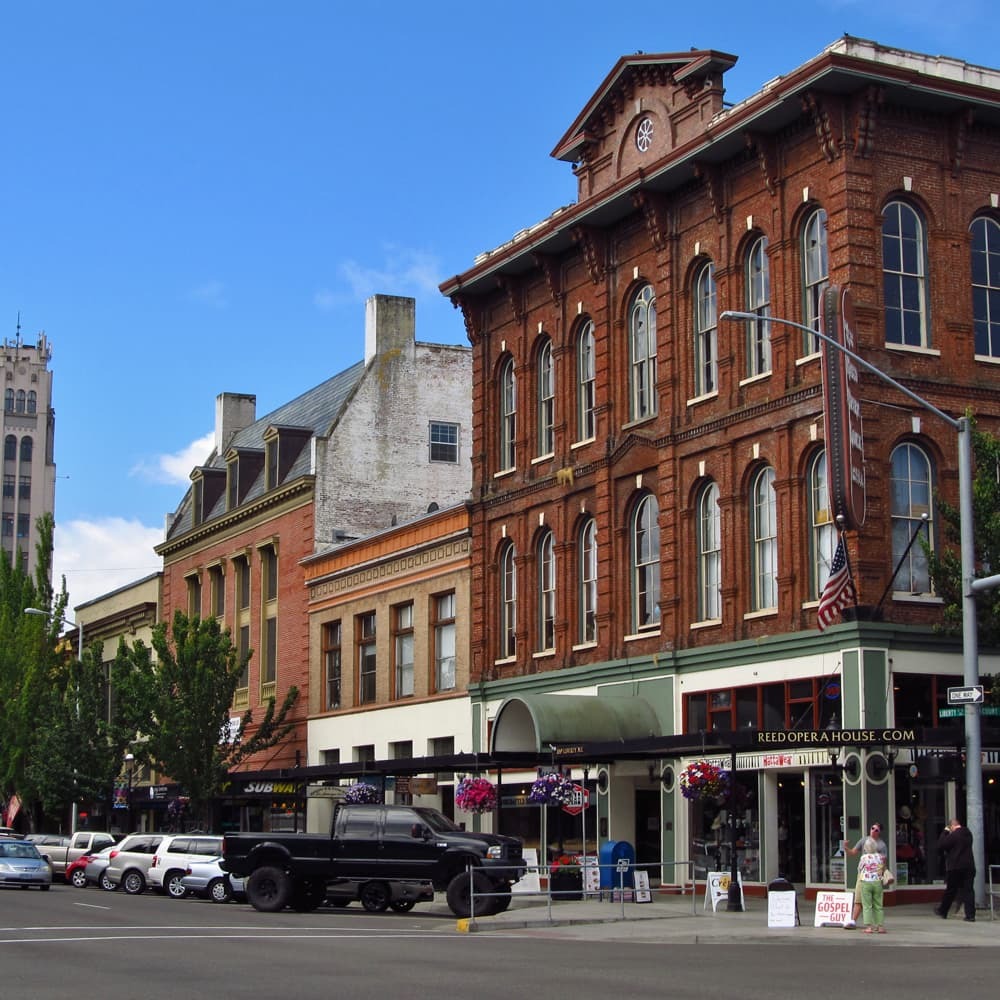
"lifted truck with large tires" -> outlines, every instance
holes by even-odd
[[[344,900],[337,888],[353,884],[366,909],[384,910],[398,900],[402,910],[413,896],[414,886],[430,886],[445,893],[449,907],[457,917],[471,917],[474,899],[476,917],[501,912],[510,905],[512,886],[526,871],[521,842],[513,837],[465,831],[435,809],[414,806],[339,803],[334,814],[331,834],[227,833],[223,840],[221,868],[244,879],[247,899],[257,911],[276,912],[288,906],[303,912],[315,909],[328,900]]]

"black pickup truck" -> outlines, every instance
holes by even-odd
[[[289,906],[300,911],[314,910],[329,898],[343,901],[343,886],[354,885],[364,904],[368,899],[405,900],[413,893],[406,886],[423,885],[445,893],[449,907],[459,917],[471,917],[473,899],[477,916],[500,912],[510,905],[511,885],[525,873],[521,841],[507,836],[464,831],[437,810],[418,806],[338,804],[330,835],[246,833],[224,835],[222,869],[245,880],[247,900],[259,911],[274,912]]]

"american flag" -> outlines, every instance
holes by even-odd
[[[830,574],[822,592],[818,607],[817,616],[818,628],[822,631],[833,622],[835,614],[855,602],[855,591],[848,567],[846,547],[842,535],[838,542],[830,568]]]

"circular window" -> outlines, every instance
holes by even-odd
[[[649,150],[652,144],[653,132],[653,124],[650,118],[646,117],[640,121],[636,133],[636,146],[639,151],[643,153]]]

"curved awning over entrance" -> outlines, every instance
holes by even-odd
[[[491,753],[534,753],[548,750],[551,745],[563,744],[602,743],[651,738],[663,735],[659,720],[651,705],[642,698],[608,698],[578,695],[535,694],[514,696],[503,702],[497,712],[492,730]]]

